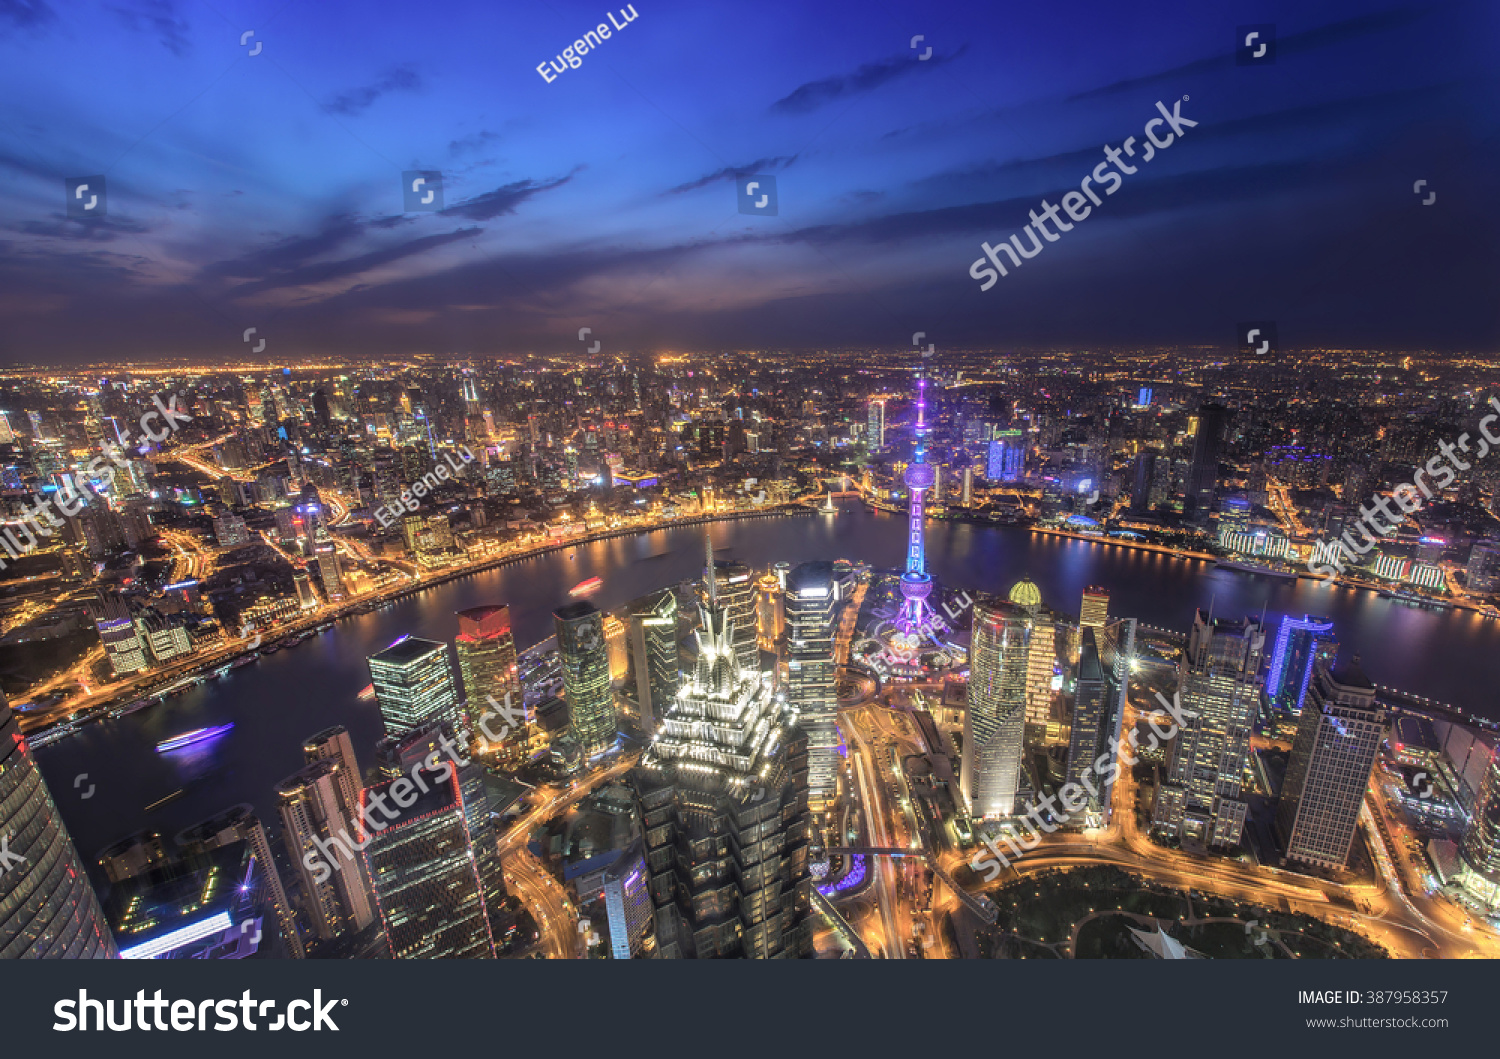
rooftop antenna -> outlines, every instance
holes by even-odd
[[[711,537],[710,523],[706,521],[704,525],[705,555],[705,578],[710,607],[715,609],[717,605],[716,576],[715,578],[713,547]]]

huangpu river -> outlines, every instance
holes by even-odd
[[[405,633],[450,642],[457,632],[456,611],[484,604],[509,603],[518,646],[525,648],[552,634],[551,614],[578,582],[597,575],[604,585],[590,598],[603,611],[697,574],[703,563],[702,527],[683,527],[586,544],[442,584],[374,613],[346,618],[324,633],[124,718],[87,725],[77,734],[37,751],[35,755],[82,855],[90,864],[101,848],[133,831],[149,827],[166,837],[228,805],[249,801],[272,832],[279,829],[273,786],[300,766],[302,738],[336,723],[349,728],[362,767],[367,767],[382,729],[376,704],[356,700],[370,680],[365,659]],[[1185,632],[1196,608],[1212,605],[1219,616],[1266,615],[1273,634],[1281,616],[1309,613],[1331,617],[1344,655],[1358,654],[1373,681],[1500,719],[1500,623],[1463,610],[1432,611],[1310,580],[1289,581],[1218,570],[1211,563],[1002,527],[931,521],[928,526],[927,567],[950,586],[1002,593],[1024,575],[1038,582],[1047,606],[1076,615],[1084,587],[1097,584],[1111,590],[1110,613]],[[774,562],[845,558],[897,569],[904,563],[906,517],[868,511],[858,501],[844,501],[838,512],[714,523],[716,557],[742,560],[759,573]],[[155,743],[188,730],[233,722],[234,729],[216,740],[167,755],[155,753]],[[182,791],[148,813],[144,808]]]

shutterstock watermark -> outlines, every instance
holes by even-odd
[[[1440,442],[1440,455],[1433,457],[1415,471],[1412,482],[1397,484],[1389,498],[1378,494],[1360,507],[1360,518],[1354,523],[1364,541],[1356,542],[1347,529],[1340,538],[1318,542],[1314,546],[1306,564],[1309,571],[1327,582],[1344,572],[1346,564],[1371,551],[1381,538],[1394,535],[1409,516],[1421,510],[1424,498],[1431,501],[1437,495],[1427,478],[1440,479],[1434,483],[1437,490],[1444,490],[1457,479],[1456,471],[1467,471],[1474,465],[1459,458],[1458,452],[1470,453],[1470,435],[1465,431],[1455,442]],[[1481,436],[1475,460],[1481,459],[1500,446],[1500,436],[1491,432],[1491,425],[1500,419],[1500,397],[1491,396],[1488,403],[1496,410],[1479,421],[1478,429]],[[1391,509],[1392,499],[1400,509],[1399,513]],[[1385,526],[1382,516],[1391,523]]]
[[[984,872],[984,882],[992,882],[1008,867],[1040,844],[1042,833],[1052,834],[1066,824],[1088,804],[1083,792],[1097,798],[1101,789],[1111,784],[1122,767],[1115,754],[1105,750],[1084,769],[1078,781],[1068,781],[1056,795],[1045,795],[1021,817],[1030,838],[1001,835],[1011,855],[1002,852],[991,837],[983,836],[982,841],[991,856],[982,851],[977,852],[968,865],[974,872]],[[1137,750],[1149,751],[1175,738],[1188,719],[1198,715],[1183,708],[1176,692],[1170,702],[1158,692],[1157,699],[1172,718],[1172,723],[1161,725],[1154,713],[1148,719],[1150,743],[1144,748],[1140,746],[1138,730],[1134,725],[1118,747],[1118,756],[1127,768],[1138,764]]]
[[[144,989],[138,990],[133,1000],[127,997],[120,1000],[120,1018],[117,1022],[114,998],[102,1000],[89,997],[87,989],[79,989],[77,998],[55,1001],[53,1031],[67,1032],[151,1030],[185,1032],[249,1030],[340,1031],[330,1012],[337,1006],[348,1006],[348,999],[323,999],[321,989],[315,989],[313,998],[291,1000],[282,1012],[276,1012],[278,1000],[256,1000],[247,988],[238,999],[174,1000],[164,999],[159,988],[149,1000]],[[212,1026],[208,1025],[210,1014],[216,1018]]]
[[[444,731],[437,736],[445,761],[437,750],[432,751],[386,791],[370,790],[366,792],[371,800],[359,809],[360,838],[352,837],[344,827],[328,839],[316,838],[312,841],[317,848],[306,852],[301,860],[305,868],[314,874],[314,881],[319,885],[331,878],[333,870],[328,863],[340,857],[352,861],[370,844],[374,836],[399,818],[401,809],[414,805],[418,793],[424,794],[452,778],[455,767],[467,767],[472,759],[463,753],[457,741]],[[524,709],[513,706],[511,693],[507,692],[505,704],[498,703],[492,696],[487,696],[489,706],[476,722],[490,747],[503,743],[510,733],[525,723]],[[493,723],[497,718],[504,721],[497,731]],[[395,804],[395,809],[386,803],[387,794]]]
[[[1046,244],[1056,242],[1077,223],[1086,219],[1094,208],[1104,204],[1092,185],[1103,187],[1105,196],[1114,194],[1123,185],[1122,175],[1134,175],[1140,166],[1132,165],[1124,158],[1136,158],[1136,137],[1127,137],[1120,150],[1104,144],[1106,159],[1081,181],[1079,190],[1066,192],[1057,205],[1042,199],[1040,216],[1036,210],[1029,211],[1031,222],[1021,230],[1027,234],[1031,249],[1024,248],[1017,234],[995,246],[981,243],[985,256],[972,263],[969,273],[973,279],[982,281],[981,291],[988,291],[1008,272],[999,255],[1003,250],[1014,268],[1039,254]],[[1149,120],[1144,127],[1145,142],[1138,160],[1143,164],[1152,160],[1158,151],[1170,147],[1185,131],[1199,123],[1181,116],[1180,107],[1189,98],[1185,95],[1169,109],[1159,100],[1156,105],[1162,117]],[[1164,124],[1171,129],[1163,138],[1158,138],[1156,130]],[[1056,233],[1047,228],[1048,222],[1056,226]],[[1071,221],[1062,219],[1061,212],[1066,212]],[[1038,239],[1038,232],[1046,242]]]
[[[111,490],[115,475],[115,466],[129,468],[121,447],[105,441],[102,445],[103,454],[93,459],[79,476],[64,475],[56,492],[50,496],[34,495],[31,503],[24,508],[20,519],[7,525],[0,533],[0,547],[10,558],[0,558],[0,570],[38,547],[41,539],[49,538],[65,523],[53,512],[60,512],[65,519],[77,516],[89,502],[89,497],[100,497]],[[174,392],[165,404],[159,395],[153,397],[154,407],[141,416],[139,426],[148,443],[137,446],[137,453],[144,453],[151,443],[159,444],[192,418],[177,407],[178,395]],[[160,421],[160,431],[148,426],[154,420]],[[128,437],[121,437],[121,446],[130,444]]]
[[[376,519],[383,528],[390,528],[403,512],[416,512],[421,506],[420,499],[435,489],[438,484],[455,476],[457,471],[476,458],[474,454],[466,445],[460,447],[461,462],[454,462],[451,453],[444,452],[445,465],[439,465],[401,493],[397,501],[377,508],[375,514]],[[453,473],[448,470],[451,466]]]

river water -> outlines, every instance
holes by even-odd
[[[335,723],[349,728],[362,767],[367,767],[382,729],[376,705],[355,698],[370,679],[365,659],[404,633],[452,642],[460,609],[501,602],[510,604],[518,646],[526,647],[551,634],[551,613],[577,582],[598,575],[604,585],[591,599],[603,610],[694,575],[703,567],[702,527],[683,527],[583,545],[440,585],[372,614],[347,618],[327,632],[125,718],[102,721],[35,754],[84,859],[131,831],[149,827],[168,836],[232,803],[251,802],[269,828],[280,828],[272,786],[301,765],[301,739]],[[928,527],[927,565],[946,585],[1001,593],[1024,574],[1037,582],[1049,607],[1076,615],[1083,588],[1094,583],[1111,589],[1111,616],[1133,616],[1150,625],[1186,631],[1195,608],[1213,603],[1216,614],[1235,617],[1266,612],[1273,628],[1283,614],[1331,616],[1345,655],[1360,653],[1363,667],[1376,683],[1414,692],[1500,720],[1500,624],[1467,611],[1430,611],[1309,580],[1288,581],[1217,570],[1208,563],[1034,533],[1025,529],[933,522]],[[893,569],[904,563],[906,519],[844,501],[837,515],[816,514],[722,522],[713,526],[717,557],[743,560],[759,573],[775,561],[847,558]],[[215,741],[166,755],[155,753],[156,742],[187,730],[232,722],[235,728]],[[149,813],[144,808],[180,790],[184,792]]]

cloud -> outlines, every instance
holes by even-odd
[[[305,287],[358,275],[379,267],[456,242],[472,239],[484,230],[477,226],[422,237],[365,252],[352,257],[331,261],[311,263],[234,289],[237,296],[278,289]]]
[[[794,155],[762,158],[743,166],[735,166],[725,167],[694,180],[669,189],[665,194],[678,194],[698,189],[719,181],[732,181],[744,176],[767,171],[773,169],[785,169],[795,162],[798,156]]]
[[[1276,44],[1278,53],[1284,57],[1309,52],[1384,31],[1406,29],[1428,13],[1415,7],[1368,14],[1278,38]],[[1163,83],[1176,84],[1186,77],[1218,70],[1227,70],[1234,65],[1233,55],[1226,50],[1225,54],[1196,60],[1159,72],[1118,81],[1068,96],[1065,102],[1073,102]]]
[[[842,97],[871,91],[908,73],[933,69],[958,59],[968,48],[964,45],[951,55],[945,56],[934,54],[930,59],[920,62],[912,55],[900,55],[864,64],[850,74],[838,75],[805,83],[770,107],[771,112],[785,114],[809,113]]]
[[[480,150],[489,144],[500,140],[499,134],[487,129],[482,129],[474,133],[450,141],[448,148],[450,155],[458,156]]]
[[[180,17],[171,0],[138,0],[137,9],[113,6],[108,8],[129,31],[155,34],[162,45],[179,58],[185,56],[191,48],[186,34],[188,23]]]
[[[340,94],[327,106],[330,111],[346,116],[356,116],[367,109],[383,96],[395,91],[415,91],[424,86],[420,77],[409,65],[403,65],[392,70],[371,84],[359,87]]]
[[[442,215],[451,215],[477,221],[485,221],[513,213],[523,203],[538,193],[558,187],[568,182],[578,170],[575,169],[566,176],[547,182],[524,180],[505,185],[466,201],[440,211]]]
[[[57,15],[44,0],[0,0],[0,22],[8,22],[17,28],[26,29],[36,29],[46,24],[56,21]]]

